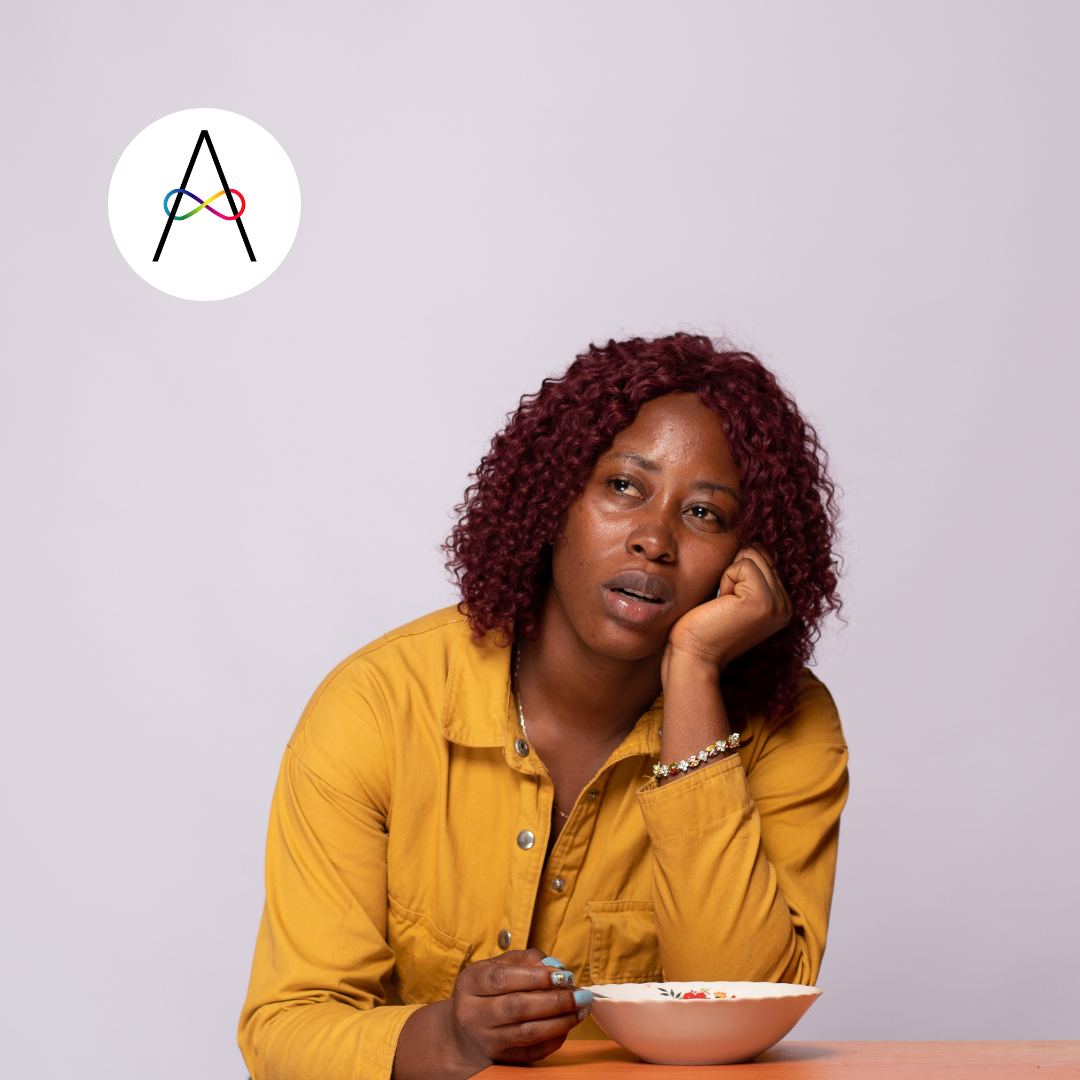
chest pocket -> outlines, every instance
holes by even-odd
[[[472,946],[439,930],[429,918],[404,907],[388,896],[389,905],[387,928],[388,943],[395,955],[395,967],[391,981],[406,1004],[431,1003],[450,998],[458,975],[468,959]]]
[[[652,901],[591,901],[586,903],[586,912],[590,922],[588,970],[589,981],[594,984],[656,981],[662,980],[662,967]]]

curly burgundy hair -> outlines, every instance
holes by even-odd
[[[760,713],[773,718],[789,710],[826,613],[839,609],[837,561],[833,553],[838,513],[826,455],[815,432],[772,373],[750,353],[719,348],[706,336],[680,333],[652,340],[638,338],[591,347],[579,356],[562,377],[545,379],[538,393],[523,396],[503,431],[497,434],[456,511],[459,519],[443,549],[476,637],[492,632],[507,645],[519,634],[533,639],[539,635],[541,607],[551,576],[550,546],[560,518],[582,489],[601,453],[649,400],[673,393],[692,392],[720,418],[740,479],[744,502],[738,537],[742,544],[763,543],[792,599],[794,614],[786,627],[730,664],[720,678],[728,707],[741,719]]]

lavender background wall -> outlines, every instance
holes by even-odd
[[[0,1057],[5,1075],[33,1078],[238,1078],[246,1075],[233,1041],[262,900],[261,863],[266,814],[280,752],[310,691],[336,661],[381,632],[451,600],[436,548],[469,473],[506,410],[594,338],[688,328],[727,334],[771,362],[821,428],[845,493],[848,623],[821,642],[819,670],[837,697],[852,748],[852,795],[845,819],[823,995],[795,1035],[845,1039],[1079,1038],[1080,749],[1075,678],[1080,240],[1080,8],[1073,2],[479,3],[240,3],[198,9],[107,1],[22,5],[6,13],[0,68],[6,153],[0,274],[3,334],[0,416],[0,715],[3,724]],[[124,264],[110,237],[105,198],[114,163],[135,133],[167,112],[204,105],[239,111],[266,127],[292,156],[305,203],[296,247],[268,283],[234,300],[199,305],[156,293]]]

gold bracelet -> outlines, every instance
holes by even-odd
[[[657,764],[653,766],[653,778],[665,777],[676,772],[685,772],[700,765],[712,757],[735,748],[739,745],[739,734],[735,732],[727,738],[684,760],[668,765]]]

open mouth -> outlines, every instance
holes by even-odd
[[[611,589],[611,591],[625,596],[634,601],[655,604],[664,604],[666,601],[659,597],[647,593],[643,593],[623,587]]]
[[[663,618],[675,600],[673,587],[664,577],[639,570],[621,572],[605,582],[602,590],[605,603],[612,615],[623,622],[645,624]]]

